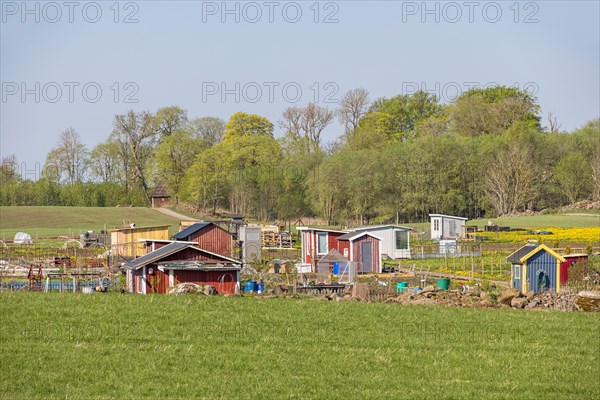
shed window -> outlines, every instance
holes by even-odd
[[[317,233],[317,250],[318,254],[327,254],[328,250],[328,237],[327,233]]]
[[[439,219],[434,219],[434,231],[439,231],[439,221],[440,223]]]
[[[521,266],[517,264],[515,264],[514,267],[514,279],[521,279]]]
[[[396,244],[396,250],[407,250],[408,248],[408,232],[406,231],[397,231],[395,232]]]
[[[137,276],[137,292],[139,293],[143,293],[143,289],[144,281],[142,276]]]

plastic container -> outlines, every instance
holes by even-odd
[[[401,294],[402,293],[404,292],[405,288],[409,287],[408,286],[408,282],[398,282],[396,292]]]
[[[256,287],[258,295],[259,294],[260,294],[264,292],[264,284],[262,283],[258,283]]]
[[[257,285],[256,281],[252,280],[248,280],[250,281],[246,281],[244,291],[246,293],[251,293],[256,291],[256,285]]]
[[[437,279],[437,286],[442,290],[448,290],[450,282],[450,279],[447,278]]]
[[[334,262],[333,265],[333,273],[334,275],[338,275],[339,273],[339,262]]]

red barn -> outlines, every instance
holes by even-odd
[[[578,262],[584,261],[588,261],[588,254],[574,254],[564,255],[563,253],[562,257],[566,260],[560,263],[560,285],[564,284],[568,282],[568,272],[570,267]]]
[[[173,242],[123,265],[126,270],[127,286],[130,292],[143,294],[156,293],[163,294],[168,292],[169,288],[181,283],[191,283],[214,286],[219,294],[235,294],[239,287],[239,277],[240,265],[238,261],[200,248],[193,244],[180,242]]]
[[[336,248],[339,252],[337,238],[345,234],[347,232],[328,229],[305,227],[299,227],[296,229],[300,232],[302,247],[302,263],[315,265],[318,260],[327,254],[331,250]]]
[[[357,273],[380,273],[382,264],[381,259],[381,238],[364,231],[362,232],[350,232],[338,237],[338,250],[351,261],[357,263]]]
[[[233,254],[232,249],[233,237],[231,233],[212,222],[198,222],[181,231],[171,238],[178,241],[194,242],[197,243],[199,247],[207,251],[231,257]]]

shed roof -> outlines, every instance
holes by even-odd
[[[352,241],[357,239],[363,236],[370,236],[376,239],[381,241],[382,239],[366,231],[353,231],[345,234],[337,238],[339,240],[347,240]]]
[[[376,230],[395,229],[402,230],[404,231],[413,230],[413,228],[409,227],[402,226],[390,224],[386,225],[382,225],[364,226],[346,230],[347,231],[371,231]]]
[[[345,257],[336,249],[331,249],[325,256],[318,260],[318,263],[343,262],[349,262],[349,260]]]
[[[214,256],[216,260],[221,260],[236,264],[240,264],[237,260],[215,253],[202,249],[189,242],[173,242],[160,248],[145,255],[125,263],[123,267],[130,269],[138,269],[144,266],[158,261],[166,257],[179,252],[187,248],[191,248],[199,252]]]
[[[144,230],[155,229],[153,230],[162,229],[166,229],[171,225],[158,225],[154,226],[147,226],[137,227],[139,226],[131,227],[132,226],[126,227],[118,228],[110,230],[110,232],[129,231],[140,230]]]
[[[303,227],[297,227],[295,228],[299,231],[317,231],[321,232],[340,233],[345,233],[346,231],[330,229],[325,228],[309,227],[301,226]]]
[[[547,246],[543,244],[527,244],[522,247],[507,257],[507,261],[508,261],[514,264],[523,264],[528,259],[534,255],[538,252],[542,250],[546,251],[554,257],[561,261],[561,262],[566,260],[563,257]]]
[[[238,271],[242,269],[239,266],[231,264],[225,265],[208,265],[204,263],[196,261],[182,260],[172,261],[167,262],[159,263],[159,269],[165,271],[172,270],[176,270],[217,271]]]
[[[469,219],[465,217],[462,217],[456,216],[441,214],[429,214],[429,217],[441,217],[455,219],[465,220],[465,221]]]
[[[171,237],[178,240],[184,239],[202,229],[214,223],[211,222],[198,222],[188,227],[176,234]]]

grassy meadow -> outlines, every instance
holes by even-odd
[[[459,398],[488,399],[551,398],[590,399],[600,397],[600,351],[600,314],[500,309],[470,309],[347,302],[329,302],[312,299],[285,299],[151,296],[111,294],[85,294],[0,293],[0,336],[2,349],[0,353],[0,398],[13,399],[60,398],[129,399],[152,398],[197,398],[224,399],[241,398],[356,399],[385,398]]]
[[[112,229],[123,226],[123,223],[135,223],[139,226],[164,225],[171,225],[170,232],[177,233],[179,226],[179,219],[170,217],[150,208],[138,207],[57,207],[53,206],[25,207],[0,207],[0,239],[12,239],[16,233],[21,231],[29,233],[34,239],[38,236],[51,236],[82,233],[87,230],[94,230],[98,232],[104,229]]]

